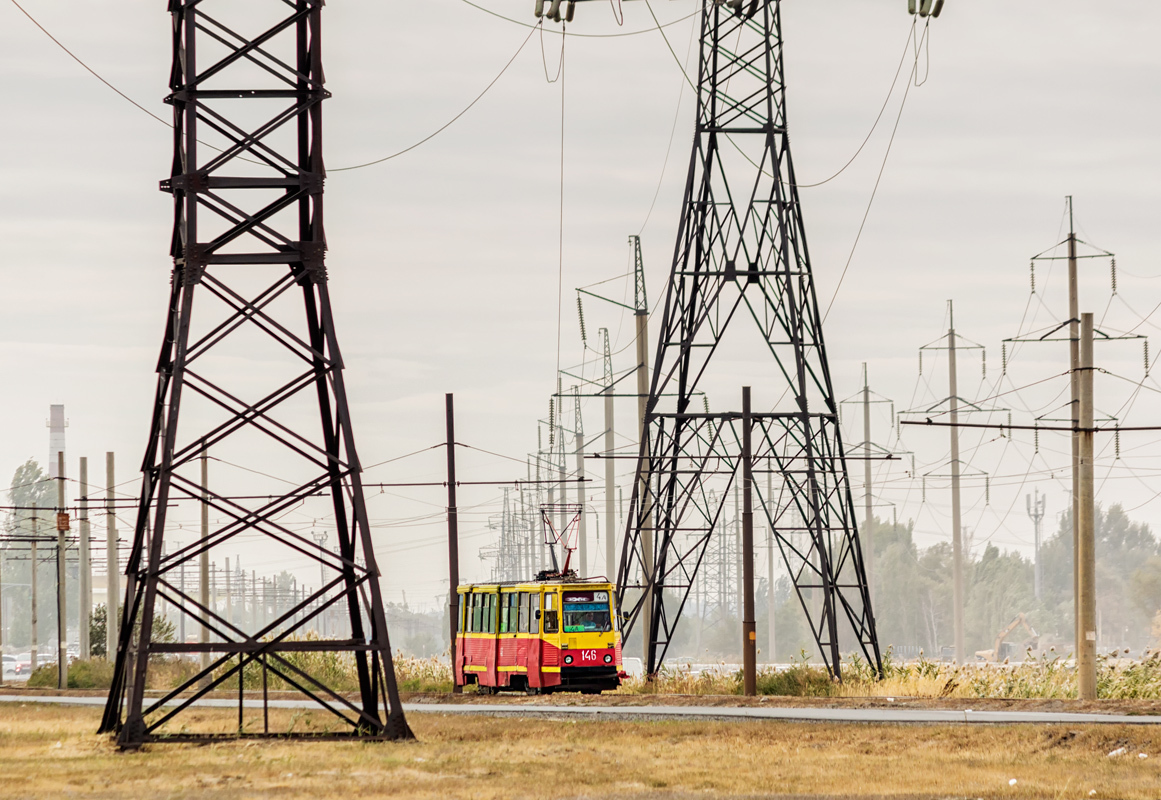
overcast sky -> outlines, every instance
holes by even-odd
[[[497,84],[453,126],[408,154],[371,168],[331,172],[326,193],[331,285],[360,452],[367,465],[435,444],[443,438],[443,392],[456,392],[459,440],[519,459],[536,447],[536,419],[546,415],[557,361],[561,97],[565,97],[562,361],[571,366],[583,357],[572,289],[625,273],[628,235],[641,232],[652,301],[661,302],[670,264],[692,129],[692,96],[660,33],[611,38],[567,37],[563,82],[546,82],[561,57],[560,36],[533,37]],[[1037,268],[1037,296],[1029,295],[1029,258],[1065,238],[1064,196],[1073,194],[1080,238],[1117,255],[1118,295],[1112,296],[1108,260],[1082,261],[1081,309],[1095,312],[1103,331],[1154,334],[1161,295],[1161,150],[1156,143],[1161,121],[1161,5],[1141,0],[1110,5],[1074,0],[949,0],[918,60],[925,83],[910,88],[880,185],[825,330],[839,397],[854,395],[867,361],[873,389],[905,410],[946,395],[946,363],[932,353],[918,376],[917,349],[946,332],[949,298],[959,333],[987,347],[987,380],[974,353],[960,361],[961,395],[1012,409],[1016,424],[1051,414],[1066,398],[1067,344],[1023,345],[1000,379],[1000,341],[1068,317],[1061,261]],[[0,319],[0,374],[4,375],[0,469],[7,476],[29,456],[46,461],[48,405],[67,405],[70,473],[87,454],[95,483],[103,481],[103,452],[116,451],[122,481],[134,477],[145,444],[169,279],[170,201],[156,186],[168,174],[171,141],[167,130],[95,80],[30,23],[9,0],[0,0],[0,75],[8,92],[0,121],[0,226],[5,312]],[[331,170],[387,156],[429,135],[471,103],[516,52],[530,31],[455,0],[414,3],[337,0],[325,9],[327,161]],[[912,24],[904,0],[787,0],[783,8],[789,121],[798,180],[809,184],[831,176],[857,151],[886,98]],[[20,1],[51,33],[124,93],[164,118],[170,20],[161,1],[82,2]],[[1050,518],[1067,504],[1067,440],[1060,434],[1006,438],[964,434],[964,457],[982,477],[965,482],[965,521],[975,541],[1029,551],[1032,536],[1022,497],[1035,487],[1047,493]],[[801,193],[819,295],[825,304],[835,291],[879,173],[912,61],[910,56],[881,121],[859,158],[836,180]],[[389,599],[431,605],[446,588],[441,491],[419,488],[370,498]],[[924,431],[903,436],[917,460],[876,467],[878,512],[914,520],[921,545],[950,539],[946,435]],[[1098,440],[1098,501],[1124,503],[1132,516],[1161,528],[1156,433],[1124,433],[1117,461],[1110,436]],[[1159,425],[1158,382],[1144,377],[1140,341],[1098,344],[1097,409],[1129,425]],[[462,568],[467,579],[488,574],[475,551],[494,536],[484,527],[500,493],[494,487],[463,490],[466,517]],[[606,3],[579,5],[573,34],[608,34],[653,27],[644,2],[625,3],[622,29]],[[443,455],[438,451],[369,472],[370,481],[440,479]],[[521,478],[517,463],[465,451],[461,480]],[[620,348],[630,344],[631,319],[594,301],[585,305],[589,335],[606,325]],[[695,70],[692,17],[664,29],[673,50]],[[533,23],[532,0],[479,0],[479,4],[525,24]],[[663,22],[692,15],[695,0],[652,0]],[[887,405],[876,408],[874,438],[891,443]],[[634,411],[628,402],[618,410],[618,427],[628,432]],[[600,430],[600,406],[586,406],[586,427]],[[604,288],[619,296],[632,287],[615,280]],[[618,369],[631,366],[631,348],[618,357]]]

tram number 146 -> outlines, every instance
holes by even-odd
[[[585,649],[580,651],[579,663],[584,664],[596,664],[600,663],[598,653],[598,651],[594,649]]]

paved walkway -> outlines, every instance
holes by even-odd
[[[990,711],[900,708],[855,709],[851,708],[794,708],[771,706],[748,707],[662,706],[619,706],[476,703],[404,703],[405,713],[420,713],[542,717],[546,716],[597,719],[675,719],[808,721],[849,723],[1040,724],[1115,724],[1152,725],[1161,724],[1161,716],[1026,711]],[[103,697],[0,694],[0,702],[103,706],[106,701]],[[268,705],[273,708],[308,709],[318,707],[310,700],[271,700]],[[204,699],[194,704],[199,707],[237,708],[236,700]]]

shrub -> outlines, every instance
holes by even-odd
[[[111,686],[114,664],[103,659],[92,660],[80,660],[70,663],[68,668],[67,685],[69,689],[107,689]],[[33,688],[56,688],[58,683],[58,672],[56,663],[39,667],[30,675],[27,685]]]

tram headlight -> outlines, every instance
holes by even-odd
[[[564,664],[567,665],[571,665],[573,662],[573,657],[570,655],[566,655],[564,658]]]
[[[610,654],[605,654],[604,657],[604,664],[608,664],[612,663],[614,657]]]

